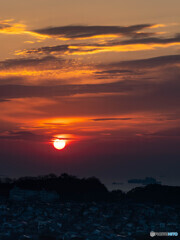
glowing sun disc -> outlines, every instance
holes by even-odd
[[[60,139],[55,139],[57,140],[54,140],[53,144],[55,149],[56,147],[57,150],[61,150],[65,148],[66,145],[66,141],[61,139],[60,141]]]

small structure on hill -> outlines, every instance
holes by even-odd
[[[16,186],[14,188],[10,190],[9,199],[13,201],[25,201],[38,200],[44,202],[52,202],[57,201],[59,200],[59,196],[56,192],[52,192],[44,190],[39,191],[37,190],[32,190],[22,189]]]

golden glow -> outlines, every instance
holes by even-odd
[[[27,26],[21,23],[15,23],[11,22],[13,21],[11,18],[10,20],[6,20],[0,21],[0,25],[2,26],[0,30],[0,33],[3,34],[21,34],[25,31],[26,27]]]
[[[76,117],[72,118],[74,117],[71,117],[67,118],[55,118],[45,119],[39,123],[43,124],[41,125],[48,123],[46,122],[53,124],[68,124],[66,125],[74,123],[83,122],[84,120],[85,119],[78,117]]]
[[[148,27],[151,28],[155,28],[166,27],[168,25],[162,24],[155,24],[155,25]]]
[[[56,150],[61,150],[65,148],[66,144],[66,141],[62,139],[55,139],[53,143],[54,148],[58,149]]]
[[[92,39],[96,39],[103,38],[101,39],[108,38],[116,38],[121,37],[119,36],[123,34],[106,34],[102,35],[100,34],[98,35],[91,36],[85,37],[79,37],[74,39],[83,40]],[[58,39],[63,40],[71,40],[71,38],[60,38],[62,37],[58,38]]]
[[[42,40],[47,39],[45,38],[49,38],[51,37],[47,35],[43,35],[32,31],[28,31],[26,25],[22,23],[14,22],[14,19],[6,19],[8,20],[4,20],[0,21],[0,25],[2,26],[0,29],[0,34],[14,34],[12,35],[21,34],[26,34],[39,39]]]
[[[83,79],[83,83],[89,78],[93,79],[92,78],[94,74],[95,69],[91,66],[86,66],[80,63],[76,64],[75,62],[71,65],[67,62],[64,63],[64,67],[61,68],[61,62],[58,62],[53,64],[53,62],[48,61],[38,64],[29,65],[21,66],[19,63],[19,66],[11,66],[6,69],[6,67],[4,67],[0,69],[0,73],[1,77],[11,77],[16,76],[20,77],[21,76],[25,78],[26,76],[26,85],[29,78],[31,80],[27,83],[29,84],[30,81],[33,85],[37,79],[37,83],[38,82],[43,79],[48,80],[48,79],[53,80],[51,79],[56,80],[60,79],[64,80],[67,79],[69,80],[68,84],[73,82],[77,84],[81,83],[81,79]]]
[[[70,49],[75,49],[79,50],[79,51],[71,53],[73,55],[80,55],[93,54],[103,52],[128,52],[135,51],[152,50],[158,48],[164,48],[169,47],[176,46],[180,45],[180,42],[173,42],[175,43],[159,44],[133,44],[125,45],[107,46],[83,46],[81,47],[69,46]],[[89,52],[87,51],[88,49],[89,51]]]

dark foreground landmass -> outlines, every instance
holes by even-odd
[[[84,178],[81,179],[71,175],[65,173],[58,176],[54,175],[56,174],[51,174],[43,176],[33,177],[24,177],[17,179],[12,179],[8,178],[4,179],[0,179],[0,196],[8,199],[11,192],[14,188],[17,188],[25,191],[32,191],[37,192],[42,191],[46,191],[50,193],[55,192],[59,197],[61,202],[64,201],[81,201],[86,202],[93,201],[101,201],[105,202],[112,201],[125,201],[129,200],[141,202],[146,202],[164,204],[180,204],[180,187],[171,186],[167,186],[159,184],[151,184],[144,187],[137,187],[133,189],[126,193],[120,190],[109,191],[103,183],[96,177]]]
[[[150,234],[151,231],[158,232],[180,232],[180,187],[161,186],[157,184],[136,188],[126,193],[119,190],[110,192],[97,178],[79,179],[75,177],[64,174],[58,177],[52,174],[46,176],[21,178],[16,180],[8,179],[1,180],[0,185],[0,240],[20,240],[24,239],[43,240],[123,240],[145,240],[151,239]],[[178,237],[167,237],[167,239],[178,239]],[[158,236],[152,239],[160,239]],[[165,240],[165,237],[160,238]]]

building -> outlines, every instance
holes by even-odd
[[[10,189],[9,199],[13,201],[26,201],[37,200],[45,202],[49,202],[58,201],[59,199],[59,195],[55,192],[51,192],[44,190],[39,191],[35,190],[32,190],[22,189],[15,186],[11,191]]]

